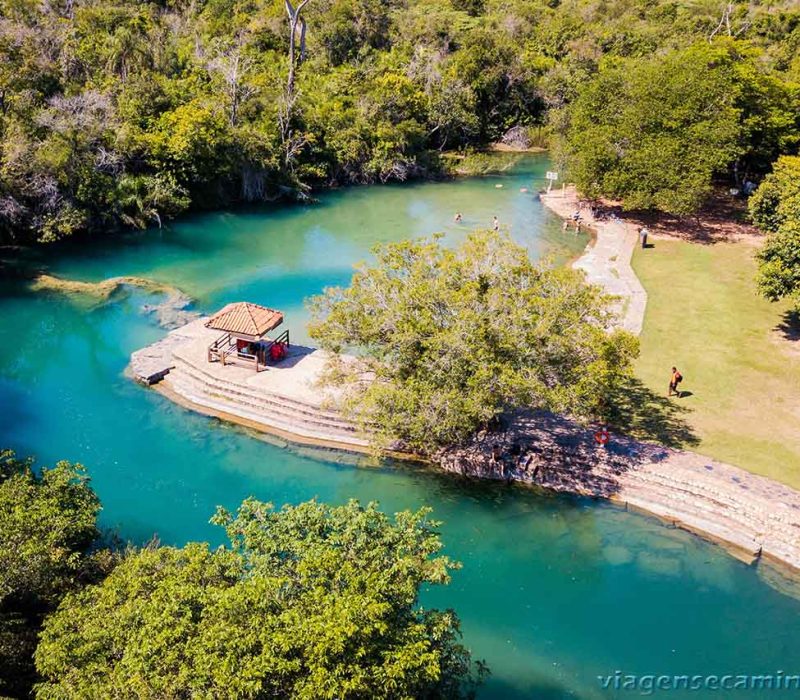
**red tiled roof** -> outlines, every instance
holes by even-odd
[[[283,313],[255,304],[247,302],[236,302],[226,306],[210,318],[204,325],[209,328],[235,334],[259,337],[283,323]]]

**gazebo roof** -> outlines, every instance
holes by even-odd
[[[281,312],[248,302],[238,302],[229,304],[211,317],[204,325],[208,328],[243,336],[259,337],[283,323],[283,316]]]

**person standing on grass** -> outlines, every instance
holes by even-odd
[[[681,382],[683,378],[681,374],[676,367],[672,366],[672,372],[669,387],[668,396],[672,396],[673,394],[679,397],[681,396],[681,392],[678,389],[678,387]]]
[[[496,215],[493,218],[493,230],[495,231],[499,231],[500,227],[500,223]]]

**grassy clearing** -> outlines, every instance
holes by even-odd
[[[756,296],[753,280],[755,271],[754,248],[750,243],[703,245],[678,241],[654,240],[654,248],[634,253],[633,266],[649,294],[637,373],[646,388],[665,396],[671,367],[676,364],[685,377],[681,389],[688,395],[672,401],[687,409],[682,416],[698,439],[695,450],[800,489],[800,339],[786,306],[771,304]]]

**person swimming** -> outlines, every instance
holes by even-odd
[[[454,217],[454,222],[457,223],[461,223],[462,219],[462,214],[459,212],[457,212]]]
[[[493,230],[495,231],[499,231],[500,225],[500,223],[496,215],[493,218]]]

